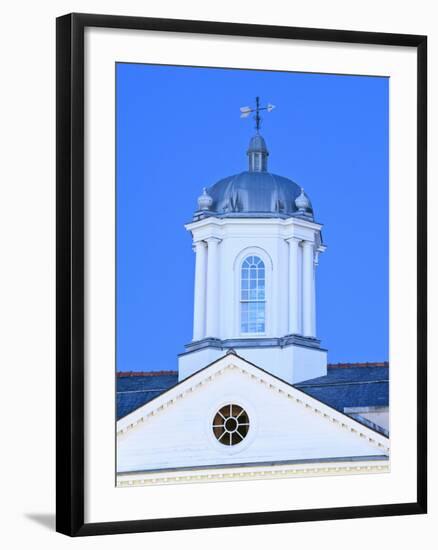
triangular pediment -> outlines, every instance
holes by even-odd
[[[219,380],[228,374],[233,374],[233,384],[241,386],[244,392],[250,391],[252,386],[257,385],[257,392],[261,387],[272,403],[272,399],[282,407],[289,406],[291,411],[305,411],[309,426],[309,430],[315,430],[315,425],[320,427],[314,433],[333,433],[338,440],[357,438],[370,446],[370,454],[389,454],[389,439],[381,434],[310,396],[286,382],[274,376],[232,352],[229,353],[192,375],[126,416],[117,421],[117,434],[122,435],[134,432],[141,426],[148,422],[158,418],[162,415],[178,409],[180,404],[193,397],[199,392],[209,392],[215,396],[215,387],[219,385]],[[334,425],[338,430],[333,431]]]

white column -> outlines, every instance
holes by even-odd
[[[207,239],[208,247],[207,274],[206,325],[206,337],[213,337],[218,338],[219,303],[219,272],[218,247],[220,239],[213,237]]]
[[[194,302],[193,338],[194,341],[200,340],[205,337],[205,319],[206,297],[206,262],[207,258],[206,251],[206,243],[203,241],[199,241],[195,243],[194,248],[196,254],[195,273]]]
[[[313,287],[312,285],[313,296],[312,300],[313,306],[312,318],[313,328],[313,334],[315,338],[317,333],[316,330],[316,276],[318,261],[317,257],[319,255],[316,251],[315,256],[313,268]]]
[[[314,270],[313,247],[313,243],[309,241],[303,241],[303,260],[302,281],[303,303],[303,335],[309,337],[315,337],[313,315],[314,317]]]
[[[289,334],[298,334],[299,330],[298,314],[299,310],[298,262],[298,249],[299,241],[293,237],[287,240],[289,247],[289,319],[288,330]]]

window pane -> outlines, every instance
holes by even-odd
[[[249,256],[242,262],[240,295],[241,305],[240,316],[241,314],[241,332],[246,333],[261,333],[265,332],[265,265],[259,256]]]

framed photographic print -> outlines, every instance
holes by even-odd
[[[71,14],[57,19],[57,531],[73,536],[426,513],[426,37],[422,36],[99,15]]]

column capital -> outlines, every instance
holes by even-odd
[[[192,244],[192,248],[195,253],[196,251],[206,247],[207,245],[207,243],[203,240],[197,240],[199,241],[194,241]]]
[[[312,247],[313,248],[315,244],[314,241],[304,240],[303,239],[301,243],[303,247],[304,248],[308,248]]]
[[[299,244],[302,240],[302,238],[295,236],[292,236],[285,238],[285,241],[289,244]]]
[[[206,237],[204,240],[209,244],[213,242],[216,242],[218,244],[223,240],[218,237],[214,236],[208,236],[210,237]]]

